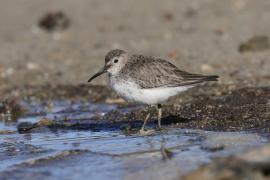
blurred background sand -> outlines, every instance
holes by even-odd
[[[21,0],[5,1],[1,0],[0,20],[1,24],[0,29],[0,75],[1,88],[6,87],[29,85],[41,85],[46,83],[55,84],[77,84],[86,83],[89,77],[103,65],[105,54],[112,49],[120,48],[129,52],[157,56],[169,59],[181,69],[196,73],[217,74],[221,76],[221,83],[244,83],[263,86],[270,84],[270,50],[266,47],[264,51],[252,51],[240,53],[238,49],[241,43],[246,42],[251,38],[259,35],[270,36],[270,1],[264,0],[180,0],[150,0],[146,1],[118,0],[105,1],[97,0],[45,0]],[[66,30],[49,32],[37,26],[40,20],[47,12],[60,11],[70,19],[70,25]],[[105,76],[93,82],[95,84],[105,84]]]

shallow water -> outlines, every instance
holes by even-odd
[[[146,178],[165,179],[163,178],[172,179],[190,172],[215,157],[227,156],[231,154],[240,153],[248,148],[257,147],[263,144],[269,140],[258,134],[245,132],[213,132],[191,129],[184,129],[168,128],[153,135],[142,137],[137,134],[125,135],[122,131],[118,130],[113,131],[104,129],[100,131],[65,129],[58,129],[53,131],[46,129],[37,132],[22,134],[17,133],[0,135],[0,179],[16,179],[18,176],[21,179],[35,179],[39,178],[48,179],[81,179],[85,178],[102,179],[141,179]],[[89,121],[96,116],[103,116],[105,113],[118,108],[118,105],[106,104],[93,104],[89,102],[54,101],[49,103],[37,102],[21,102],[21,105],[26,109],[26,113],[16,122],[6,122],[0,121],[0,130],[16,130],[17,123],[26,122],[30,122],[34,123],[45,117],[54,120],[62,120],[66,118]],[[169,149],[173,155],[171,159],[164,158],[164,149]],[[121,112],[127,112],[131,109],[130,108],[121,108]]]

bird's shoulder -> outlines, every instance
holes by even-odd
[[[131,55],[127,64],[126,63],[126,68],[128,69],[132,69],[137,72],[141,71],[148,72],[150,71],[145,71],[145,69],[170,69],[175,71],[179,70],[175,65],[168,61],[164,59],[151,56],[137,55]]]

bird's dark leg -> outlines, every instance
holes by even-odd
[[[158,125],[159,129],[161,129],[161,125],[162,111],[162,105],[160,104],[157,105],[158,113]]]

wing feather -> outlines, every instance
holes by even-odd
[[[206,81],[216,81],[219,76],[207,76],[199,74],[194,74],[183,71],[179,69],[171,63],[165,60],[158,58],[150,57],[139,55],[134,55],[130,57],[130,60],[122,70],[123,74],[135,81],[141,88],[146,88],[169,87],[175,87],[179,86],[194,85]]]

